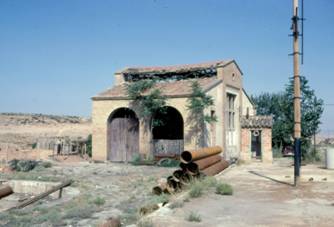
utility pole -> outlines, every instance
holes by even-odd
[[[301,153],[301,139],[300,141],[301,135],[301,99],[300,82],[299,59],[300,52],[299,51],[299,37],[298,22],[300,18],[298,16],[298,0],[293,0],[293,15],[292,19],[293,41],[293,67],[294,77],[293,75],[294,81],[294,186],[298,186],[300,179],[300,175]]]

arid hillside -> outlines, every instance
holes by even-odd
[[[90,119],[74,116],[58,116],[54,115],[10,113],[0,113],[0,153],[7,152],[25,150],[31,150],[34,143],[36,143],[39,138],[50,137],[66,137],[75,138],[79,137],[86,138],[91,132],[91,124]]]

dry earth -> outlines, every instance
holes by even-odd
[[[65,179],[73,179],[75,183],[71,187],[80,193],[69,199],[63,198],[56,201],[48,198],[20,210],[0,213],[0,226],[95,226],[110,217],[120,217],[124,226],[134,224],[141,218],[141,226],[271,226],[333,226],[334,220],[334,172],[315,165],[307,165],[302,168],[302,182],[299,188],[291,187],[293,170],[290,159],[277,159],[273,165],[265,165],[261,163],[256,163],[231,167],[216,178],[220,181],[233,185],[234,192],[233,196],[223,196],[215,194],[214,190],[209,190],[200,198],[188,198],[188,191],[171,198],[172,202],[153,213],[143,218],[138,215],[139,208],[145,205],[160,202],[166,198],[153,196],[150,189],[156,185],[158,180],[171,174],[174,168],[164,168],[152,166],[134,166],[129,164],[109,163],[91,163],[76,156],[52,158],[52,168],[38,168],[27,173],[17,172],[0,172],[0,180],[22,179],[26,180],[59,182]],[[86,136],[92,131],[89,121],[65,117],[20,115],[16,116],[0,115],[0,160],[6,161],[15,158],[49,159],[50,151],[32,150],[31,145],[38,137],[49,136]],[[194,210],[201,218],[201,222],[190,222],[185,219]],[[10,198],[0,200],[0,209],[4,207]],[[172,209],[170,205],[176,202],[181,203]]]
[[[163,208],[148,217],[143,221],[150,223],[154,226],[262,226],[325,226],[332,227],[334,223],[334,170],[328,170],[316,165],[308,165],[302,167],[302,183],[296,188],[292,186],[293,180],[293,169],[291,166],[291,160],[286,159],[276,160],[273,165],[265,165],[261,163],[254,163],[247,165],[235,166],[216,177],[220,182],[227,182],[233,186],[234,192],[233,196],[224,196],[216,194],[214,191],[208,192],[202,197],[190,200],[190,202],[184,202],[182,207],[173,209]],[[196,212],[201,218],[201,222],[190,222],[185,219],[192,212]]]
[[[2,114],[0,116],[0,161],[5,160],[9,160],[13,157],[20,158],[30,158],[28,157],[34,158],[39,157],[41,151],[32,150],[32,145],[37,142],[38,138],[45,137],[57,137],[55,136],[63,137],[67,136],[71,138],[75,138],[79,137],[86,138],[91,132],[91,124],[88,119],[72,116],[59,116],[35,114]]]

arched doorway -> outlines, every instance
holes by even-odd
[[[152,122],[152,131],[154,151],[154,156],[167,157],[178,155],[183,151],[184,125],[182,116],[179,111],[172,107],[168,106],[162,111],[158,111],[155,115]]]
[[[128,108],[120,108],[114,111],[113,111],[108,120],[107,145],[107,154],[108,160],[118,162],[123,162],[132,161],[134,154],[139,153],[139,121],[134,111]]]

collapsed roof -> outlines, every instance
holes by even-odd
[[[191,86],[194,81],[197,81],[204,92],[206,92],[210,90],[222,82],[222,80],[214,77],[207,78],[202,78],[185,80],[165,81],[161,81],[156,83],[152,88],[145,91],[144,95],[149,93],[153,89],[159,89],[162,93],[164,95],[170,98],[177,97],[187,97],[191,95],[192,90]],[[126,87],[127,83],[123,84],[117,85],[99,94],[92,98],[94,100],[107,100],[112,99],[116,100],[129,99],[127,93]]]
[[[226,61],[214,61],[205,63],[193,64],[189,64],[170,66],[146,67],[129,67],[121,71],[117,72],[117,74],[123,74],[125,81],[134,81],[144,79],[151,79],[155,78],[171,80],[180,79],[184,79],[204,77],[208,77],[215,76],[217,72],[217,68],[222,67],[231,63],[235,60],[228,60]]]

